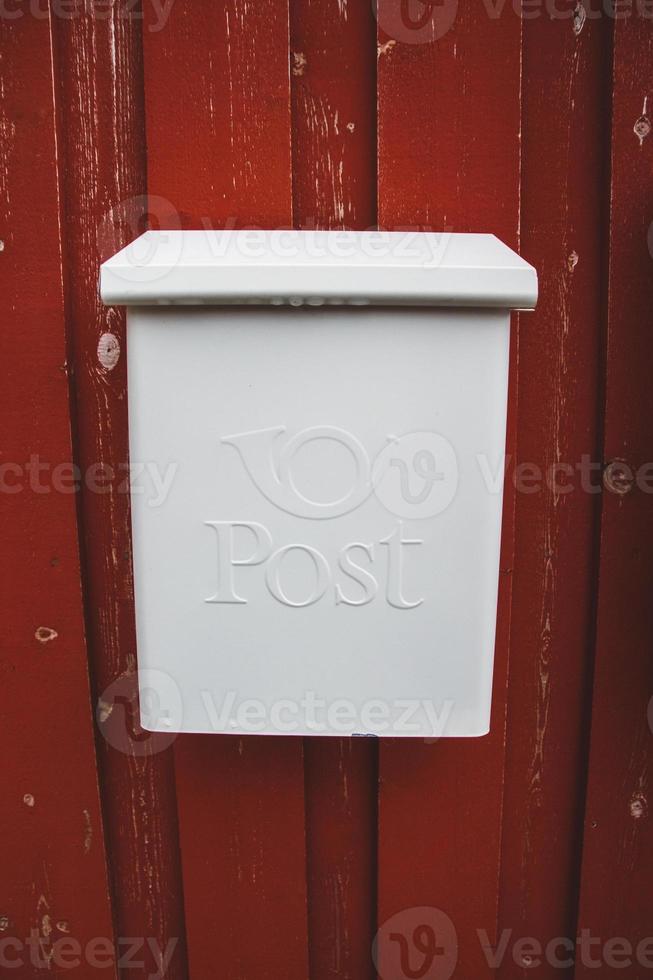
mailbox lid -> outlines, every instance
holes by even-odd
[[[239,305],[262,304],[319,305],[328,304],[471,307],[533,310],[537,297],[537,276],[535,269],[493,235],[404,231],[400,232],[304,231],[280,229],[225,231],[192,230],[148,231],[101,266],[100,289],[104,303],[134,305],[177,304]]]

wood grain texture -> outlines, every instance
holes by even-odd
[[[296,0],[291,5],[291,47],[293,186],[295,227],[342,228],[362,229],[374,226],[376,219],[376,84],[375,24],[371,4],[366,0],[336,0],[326,3],[315,0]]]
[[[57,19],[57,69],[66,249],[65,275],[76,403],[77,456],[85,479],[81,502],[88,634],[101,734],[99,742],[103,804],[107,823],[118,936],[152,939],[156,950],[147,947],[132,975],[147,977],[159,968],[156,947],[173,955],[166,976],[172,980],[186,977],[181,886],[171,752],[138,727],[130,528],[124,311],[105,307],[98,298],[98,264],[140,233],[145,206],[142,77],[140,22],[114,4],[109,18],[86,15]]]
[[[293,223],[296,228],[371,228],[376,220],[376,27],[369,0],[348,0],[326,3],[321,0],[295,0],[290,9],[291,49]],[[373,739],[306,738],[304,745],[305,773],[309,957],[311,980],[361,980],[374,974],[371,949],[376,923],[377,758],[377,746]]]
[[[175,749],[188,938],[190,976],[210,980],[215,976],[241,978],[304,978],[308,977],[307,951],[303,785],[301,779],[301,738],[239,736],[180,736]]]
[[[356,980],[374,976],[371,952],[376,925],[377,770],[378,758],[376,742],[372,739],[316,738],[305,739],[306,836],[310,979],[337,978]]]
[[[253,5],[245,0],[222,0],[214,4],[177,0],[165,30],[153,33],[145,23],[145,78],[147,121],[148,189],[154,199],[151,211],[161,223],[170,222],[193,227],[291,226],[289,32],[287,3],[273,0]],[[224,980],[248,978],[302,980],[308,975],[303,755],[301,739],[277,737],[219,738],[186,736],[179,739],[175,751],[181,851],[190,973],[194,980],[210,980],[217,971]],[[159,197],[168,201],[173,209],[167,216]],[[180,87],[177,80],[184,74],[188,83]]]
[[[0,713],[3,725],[3,784],[0,817],[1,851],[0,908],[3,972],[25,978],[61,971],[58,941],[67,939],[83,946],[96,935],[114,940],[98,787],[83,614],[69,414],[69,384],[64,309],[52,61],[51,24],[47,18],[0,19],[0,296],[3,378],[0,388],[3,573],[0,594]],[[32,938],[43,944],[42,949],[14,946]],[[77,949],[68,960],[78,959],[75,976],[85,975]],[[110,963],[104,976],[116,976]]]
[[[543,946],[554,937],[575,935],[589,699],[591,690],[593,615],[600,485],[599,460],[602,348],[603,214],[606,127],[602,80],[607,67],[606,19],[579,21],[541,17],[524,23],[523,84],[522,254],[538,269],[541,296],[535,313],[523,318],[520,344],[517,453],[520,490],[517,494],[504,828],[501,873],[500,928],[519,936],[534,936]],[[507,954],[498,973],[502,977],[523,977],[529,970],[528,962]],[[538,967],[538,975],[554,977],[574,972],[551,963]],[[594,465],[592,485],[582,475],[583,460]],[[555,861],[551,860],[551,842],[555,841]]]
[[[223,0],[213,3],[176,0],[164,28],[158,31],[152,6],[145,10],[146,102],[148,149],[148,189],[157,223],[193,228],[210,227],[289,227],[291,222],[291,183],[290,114],[288,68],[288,0]]]
[[[521,21],[507,6],[500,17],[490,18],[482,5],[443,5],[420,33],[411,25],[419,20],[397,20],[397,11],[404,8],[390,0],[380,0],[378,10],[379,224],[387,228],[424,226],[435,231],[491,232],[516,247],[519,224]],[[476,931],[484,929],[491,946],[496,940],[505,740],[505,725],[513,535],[514,496],[509,479],[504,504],[500,589],[491,734],[482,740],[447,740],[434,744],[386,740],[381,744],[379,814],[379,921],[400,914],[395,927],[410,945],[421,920],[415,909],[434,906],[452,920],[459,944],[457,969],[461,976],[483,977],[491,973]],[[514,452],[516,395],[517,335],[513,330],[509,402],[508,453]],[[442,18],[454,11],[449,26]]]
[[[653,389],[649,375],[653,346],[650,324],[653,289],[651,179],[653,152],[649,108],[653,94],[650,83],[653,43],[650,21],[635,17],[614,22],[607,347],[604,461],[624,460],[640,479],[620,481],[629,492],[614,492],[619,482],[607,479],[602,511],[596,653],[579,925],[604,942],[613,937],[625,937],[634,947],[651,933],[650,883],[653,872],[653,834],[650,808],[653,711],[651,707],[653,667],[653,511],[651,492],[653,484]],[[650,951],[647,962],[632,956],[620,975],[632,978],[646,976],[651,966]],[[577,965],[576,977],[598,975],[595,967],[583,961]]]
[[[519,184],[520,19],[509,5],[502,8],[501,16],[490,17],[484,5],[443,3],[452,20],[449,30],[430,4],[434,41],[402,23],[398,40],[386,32],[384,25],[395,26],[395,11],[401,5],[392,0],[378,0],[378,180],[379,224],[389,227],[401,224],[422,225],[435,231],[470,232],[493,232],[513,247],[517,244]]]
[[[177,0],[167,9],[143,3],[144,21],[115,2],[95,15],[0,17],[0,303],[4,316],[0,489],[5,503],[0,706],[9,745],[1,813],[0,939],[134,937],[152,940],[124,976],[144,979],[161,968],[159,949],[171,956],[166,980],[364,980],[376,976],[370,950],[377,923],[406,939],[413,971],[423,959],[414,944],[427,905],[450,917],[457,934],[457,977],[603,976],[595,961],[607,939],[622,936],[634,946],[650,934],[653,590],[653,458],[650,313],[653,298],[651,29],[647,18],[582,16],[592,5],[559,4],[566,16],[519,19],[510,3],[329,0]],[[97,293],[98,263],[150,227],[371,227],[378,218],[380,227],[492,232],[520,249],[541,275],[539,308],[513,331],[508,454],[492,733],[487,739],[426,744],[411,741],[185,736],[173,748],[138,728],[127,466],[126,343],[123,312],[102,306]],[[497,968],[489,963],[504,930],[545,943],[586,930],[601,941],[566,968],[514,959],[511,943]],[[583,457],[641,467],[639,483],[612,474],[602,498],[583,487]],[[541,490],[514,494],[515,463],[540,467]],[[22,978],[60,972],[53,961],[6,972]],[[641,978],[651,967],[640,959],[621,969],[621,977]],[[82,494],[70,493],[72,458],[81,466]],[[397,980],[380,944],[379,977]],[[42,474],[25,466],[34,455],[52,466]],[[55,468],[62,491],[41,492]]]

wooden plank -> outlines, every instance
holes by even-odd
[[[295,227],[366,229],[373,226],[376,220],[376,147],[375,24],[371,4],[365,0],[326,4],[317,0],[295,0],[291,5],[292,142],[293,160],[292,184]]]
[[[241,0],[195,3],[175,1],[164,29],[157,31],[154,4],[145,9],[146,116],[148,155],[148,191],[152,205],[152,214],[158,224],[187,227],[289,227],[291,222],[291,168],[287,0],[264,0],[253,5]]]
[[[651,934],[650,884],[653,873],[653,832],[650,811],[651,760],[653,756],[651,681],[653,669],[653,510],[651,503],[653,446],[653,391],[649,374],[653,348],[649,316],[653,302],[651,180],[653,153],[650,116],[651,101],[650,70],[653,59],[653,37],[648,20],[635,16],[615,20],[614,33],[609,248],[606,402],[604,436],[604,461],[624,460],[639,477],[634,481],[619,479],[615,470],[607,471],[602,513],[595,676],[593,696],[589,780],[585,818],[579,930],[586,929],[603,942],[621,936],[634,947]],[[647,953],[621,954],[621,976],[643,977],[651,967],[650,942]],[[599,957],[610,968],[604,949],[595,945],[577,965],[576,976],[582,978],[597,973],[588,960]]]
[[[176,0],[166,30],[154,33],[145,25],[145,71],[149,192],[170,202],[168,219],[162,201],[152,201],[159,221],[194,227],[290,226],[292,219],[290,164],[290,95],[287,3],[274,0],[253,4],[238,0],[204,3]],[[179,740],[176,747],[177,790],[190,973],[197,978],[213,976],[218,963],[221,978],[305,978],[308,972],[302,739],[290,738],[201,738],[189,736]]]
[[[245,736],[181,736],[175,750],[186,915],[191,976],[212,977],[216,964],[220,964],[220,977],[307,978],[307,959],[304,824],[301,773],[301,739],[290,737]]]
[[[0,883],[0,936],[4,972],[27,978],[85,961],[79,950],[96,937],[114,940],[96,765],[82,601],[71,442],[69,388],[65,327],[50,19],[40,18],[0,19],[0,306],[2,321],[3,384],[0,388],[0,415],[3,421],[0,468],[3,497],[3,578],[0,603],[3,636],[0,653],[0,710],[5,736],[4,771],[0,826],[2,841],[2,875]],[[42,942],[42,948],[14,945],[32,939]],[[105,975],[117,976],[109,961]]]
[[[376,223],[376,33],[371,4],[366,0],[327,4],[320,0],[291,3],[292,166],[294,226],[300,228],[370,228]],[[377,750],[373,739],[311,738],[304,740],[308,909],[310,977],[314,980],[361,980],[375,975],[370,952],[376,926]]]
[[[508,6],[499,17],[491,18],[482,4],[432,6],[424,29],[396,19],[402,4],[380,0],[378,12],[379,222],[384,227],[426,226],[434,230],[493,232],[514,247],[517,243],[519,216],[521,21]],[[505,737],[507,665],[512,560],[514,493],[508,490],[504,505],[504,522],[491,735],[481,740],[446,740],[433,745],[398,740],[382,742],[380,756],[379,833],[379,922],[394,916],[393,933],[402,935],[418,964],[425,959],[414,946],[415,931],[422,923],[421,907],[435,907],[450,918],[458,935],[458,970],[463,976],[479,977],[491,974],[475,930],[485,929],[492,944],[496,935]],[[510,386],[508,453],[514,448],[516,378],[514,370]],[[382,939],[379,944],[379,973],[388,968],[397,946]],[[513,333],[512,364],[517,365],[517,333]]]
[[[97,287],[99,263],[140,233],[145,206],[141,23],[114,3],[109,11],[57,18],[60,134],[65,215],[66,277],[77,412],[75,418],[79,459],[83,472],[91,477],[82,490],[81,513],[83,526],[88,635],[96,692],[99,702],[101,777],[115,899],[116,928],[120,936],[149,940],[131,973],[145,978],[161,968],[158,949],[171,958],[165,975],[171,980],[184,980],[186,972],[172,756],[165,743],[149,737],[138,728],[129,505],[124,314],[101,305]]]
[[[520,20],[511,7],[504,7],[500,17],[490,17],[484,5],[475,11],[449,2],[443,5],[442,21],[433,5],[429,5],[433,40],[401,22],[396,25],[396,0],[378,0],[378,71],[379,221],[385,228],[402,224],[423,225],[437,231],[474,232],[492,231],[512,246],[517,244],[519,169]],[[384,25],[399,27],[399,39],[386,33]],[[446,23],[455,14],[451,27],[445,31]]]
[[[598,496],[583,479],[582,463],[600,460],[598,407],[600,395],[604,123],[602,81],[606,68],[606,19],[587,19],[578,30],[578,21],[541,17],[525,21],[523,64],[522,253],[539,270],[540,298],[536,312],[524,320],[520,340],[518,458],[524,476],[535,473],[537,483],[525,478],[517,495],[504,827],[501,875],[500,929],[512,930],[513,941],[526,935],[544,945],[556,936],[574,936],[579,869],[579,844],[584,797],[584,772],[591,673]],[[508,949],[498,974],[502,977],[522,977],[525,964]],[[552,978],[570,972],[550,963],[537,971]],[[600,494],[600,476],[593,472],[594,485]],[[550,842],[556,841],[553,861]],[[587,176],[579,185],[578,172]]]

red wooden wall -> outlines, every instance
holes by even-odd
[[[589,0],[542,4],[455,0],[197,0],[15,3],[0,8],[0,264],[3,364],[0,482],[4,518],[0,705],[5,749],[1,803],[0,973],[27,978],[51,973],[202,980],[384,980],[607,975],[642,978],[653,965],[652,834],[648,800],[653,717],[653,411],[651,307],[653,298],[653,137],[647,111],[653,95],[653,23],[642,2],[611,9]],[[124,316],[97,299],[98,264],[149,225],[157,227],[403,227],[494,232],[525,255],[541,275],[538,311],[514,322],[505,510],[492,734],[485,739],[438,742],[186,736],[173,743],[137,730],[135,645],[130,554]],[[567,948],[584,931],[601,943],[577,945],[575,966]],[[429,955],[429,925],[435,928],[438,953]]]

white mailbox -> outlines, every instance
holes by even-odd
[[[128,306],[128,383],[136,614],[142,721],[149,730],[254,734],[420,736],[480,736],[489,730],[498,581],[511,309],[533,309],[538,291],[535,270],[492,235],[263,231],[222,232],[147,232],[101,267],[101,293],[105,303]]]

